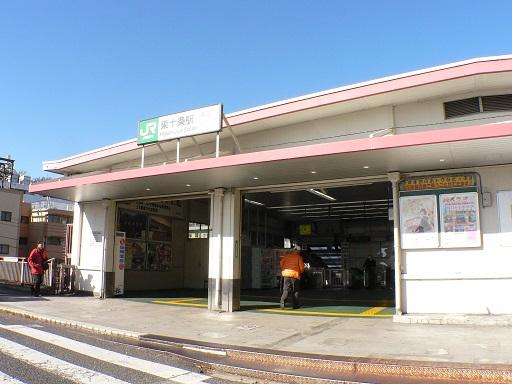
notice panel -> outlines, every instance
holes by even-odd
[[[437,248],[439,245],[439,238],[437,212],[437,200],[436,195],[420,195],[418,196],[406,196],[400,197],[400,215],[401,237],[401,245],[403,249]]]
[[[441,246],[449,248],[456,247],[477,247],[481,246],[481,239],[479,217],[479,204],[477,191],[464,193],[441,194],[439,198],[441,225]]]

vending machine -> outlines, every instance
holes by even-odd
[[[126,236],[125,232],[116,231],[115,237],[114,258],[114,295],[124,295],[124,278],[125,262]]]

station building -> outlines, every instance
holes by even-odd
[[[309,266],[305,288],[331,294],[368,289],[377,300],[389,295],[397,314],[512,314],[512,252],[512,56],[499,56],[465,61],[332,89],[224,115],[219,105],[218,131],[193,131],[172,140],[143,142],[140,137],[59,160],[43,162],[43,169],[63,176],[57,180],[31,185],[30,191],[75,202],[72,253],[72,263],[78,267],[78,289],[106,296],[125,292],[170,289],[207,289],[209,310],[237,311],[240,307],[240,291],[248,289],[275,289],[279,281],[278,258],[293,242],[304,246]],[[203,109],[167,116],[167,123],[191,123]],[[163,122],[151,118],[138,127],[147,133]]]

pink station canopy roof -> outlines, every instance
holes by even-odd
[[[205,159],[81,176],[65,177],[54,181],[31,185],[28,191],[75,201],[91,201],[104,199],[147,198],[162,195],[202,192],[218,187],[250,187],[382,175],[392,171],[409,172],[438,169],[448,169],[512,163],[512,121],[491,124],[476,124],[443,129],[307,145],[231,155]],[[449,93],[462,93],[482,89],[491,89],[512,83],[512,55],[477,59],[362,83],[229,114],[227,118],[234,132],[240,134],[382,105],[396,104]],[[92,172],[108,163],[140,158],[140,150],[134,140],[124,142],[61,160],[45,162],[43,168],[58,173]]]

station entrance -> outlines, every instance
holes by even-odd
[[[394,304],[393,204],[391,183],[380,181],[341,186],[312,186],[260,191],[249,191],[243,194],[242,233],[241,237],[242,273],[241,280],[242,300],[261,300],[279,303],[280,294],[280,258],[296,244],[302,247],[301,253],[306,264],[306,270],[301,279],[301,303],[303,307],[316,308],[327,308],[335,306],[351,306],[388,309],[391,314]]]
[[[159,291],[165,296],[169,290],[187,290],[203,292],[207,289],[206,283],[208,278],[208,241],[210,206],[210,200],[208,196],[190,199],[135,200],[117,203],[116,230],[125,232],[126,238],[126,254],[124,278],[126,296],[158,296]]]

